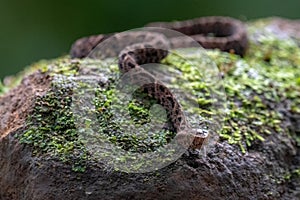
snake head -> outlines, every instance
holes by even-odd
[[[202,129],[197,129],[195,130],[184,130],[177,133],[176,137],[175,137],[177,141],[181,146],[195,150],[196,149],[200,150],[205,141],[205,139],[207,139],[209,135],[208,131],[206,131]]]

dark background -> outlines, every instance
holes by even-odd
[[[74,40],[82,36],[99,33],[105,33],[121,31],[142,26],[147,23],[154,21],[164,21],[181,20],[210,15],[223,15],[230,16],[244,20],[273,16],[279,16],[291,18],[300,18],[300,0],[230,0],[163,0],[131,0],[127,1],[123,0],[116,1],[94,0],[75,0],[71,1],[63,0],[54,0],[50,1],[34,0],[21,1],[13,0],[0,0],[0,79],[7,75],[13,74],[21,70],[23,67],[41,59],[54,58],[68,53],[70,46]]]

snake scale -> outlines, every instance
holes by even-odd
[[[143,85],[142,90],[149,96],[153,98],[166,109],[168,118],[171,122],[176,132],[180,142],[186,144],[193,149],[200,149],[207,135],[200,134],[198,130],[190,130],[181,106],[172,93],[163,83],[158,80],[150,73],[140,66],[147,63],[158,63],[168,55],[168,48],[189,47],[189,43],[184,38],[176,37],[168,39],[161,33],[141,31],[124,33],[119,34],[105,34],[95,35],[78,39],[72,46],[70,53],[72,58],[79,58],[90,57],[98,58],[92,52],[96,49],[98,44],[103,43],[108,38],[115,42],[113,50],[106,52],[99,52],[106,57],[118,56],[118,62],[120,73],[125,74],[134,68],[134,73],[130,73],[130,83],[135,84],[142,80],[152,83]],[[217,48],[223,51],[234,53],[242,56],[245,54],[248,44],[246,29],[244,25],[241,21],[232,18],[214,16],[216,17],[203,17],[190,20],[174,22],[161,22],[151,23],[146,26],[151,27],[160,27],[177,31],[188,36],[205,48],[212,49]]]

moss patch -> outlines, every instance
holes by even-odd
[[[85,171],[85,163],[87,159],[87,154],[86,150],[78,138],[78,133],[75,126],[74,119],[71,109],[72,98],[71,97],[73,87],[72,83],[63,77],[59,82],[53,82],[51,90],[44,96],[36,99],[36,103],[33,111],[33,115],[28,119],[27,124],[28,129],[24,134],[20,136],[20,142],[33,146],[33,153],[37,155],[46,154],[50,154],[69,164],[74,171]]]
[[[191,107],[181,100],[184,109],[195,115],[200,116],[203,121],[212,121],[217,118],[222,121],[221,127],[215,132],[223,139],[234,145],[238,145],[244,154],[255,143],[262,143],[269,134],[284,134],[289,133],[283,124],[284,118],[283,113],[275,105],[285,105],[284,111],[300,115],[300,50],[295,41],[288,39],[283,41],[271,35],[261,34],[250,41],[250,47],[245,58],[215,50],[209,50],[200,55],[190,55],[188,61],[175,54],[170,54],[162,63],[173,67],[166,70],[174,78],[166,84],[172,89],[179,89],[191,94],[198,106]],[[76,126],[74,115],[71,108],[72,100],[71,96],[76,85],[73,78],[80,75],[82,71],[80,65],[85,61],[85,66],[89,67],[91,72],[105,75],[109,81],[92,89],[94,93],[92,100],[93,108],[91,112],[95,114],[96,120],[86,118],[84,125],[86,127],[96,126],[100,136],[112,143],[129,152],[129,154],[116,155],[115,160],[125,164],[127,159],[132,159],[135,153],[140,153],[157,151],[162,146],[168,143],[174,136],[174,132],[166,130],[156,132],[146,131],[140,134],[135,134],[131,132],[126,132],[126,128],[132,124],[137,127],[142,126],[150,121],[151,115],[164,116],[163,110],[158,109],[154,111],[149,110],[150,105],[134,100],[124,107],[115,107],[119,100],[116,95],[116,81],[119,77],[117,66],[106,62],[89,60],[75,62],[64,59],[50,65],[40,63],[38,67],[34,66],[33,69],[40,69],[58,78],[59,81],[53,83],[52,89],[44,97],[37,99],[35,109],[28,123],[28,128],[25,133],[19,136],[21,142],[32,145],[35,153],[56,155],[66,162],[71,163],[75,171],[84,171],[86,160],[90,159]],[[217,72],[220,82],[211,81],[214,77],[207,74],[203,71],[198,69],[203,69],[216,66],[219,71]],[[114,111],[129,110],[131,121],[116,117]],[[8,89],[0,84],[0,93]],[[250,25],[249,32],[250,36],[255,35]],[[220,102],[220,98],[225,94],[227,98]],[[158,118],[157,124],[165,120]],[[291,137],[297,137],[292,132]],[[195,123],[202,123],[196,119]]]

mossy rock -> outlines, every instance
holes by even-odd
[[[189,115],[191,123],[205,131],[209,131],[210,137],[201,151],[186,150],[176,157],[176,152],[163,148],[177,135],[169,128],[158,128],[169,123],[165,122],[166,114],[152,99],[142,99],[132,98],[125,105],[119,92],[121,78],[115,60],[71,59],[67,56],[49,61],[41,61],[27,68],[23,72],[0,83],[0,113],[2,117],[0,125],[0,174],[0,199],[11,199],[103,199],[222,199],[226,198],[255,199],[299,199],[300,179],[299,175],[300,165],[300,58],[299,37],[292,31],[300,27],[297,22],[283,21],[291,25],[287,28],[280,30],[282,19],[270,18],[247,23],[250,44],[246,55],[242,58],[233,54],[212,50],[176,50],[162,61],[163,66],[155,66],[156,75],[168,85],[178,96],[180,102]],[[126,111],[129,117],[124,118],[119,114]],[[186,99],[192,99],[191,103],[186,103]],[[160,156],[151,157],[153,152]],[[94,148],[87,148],[88,143]],[[152,166],[154,158],[156,166]]]

